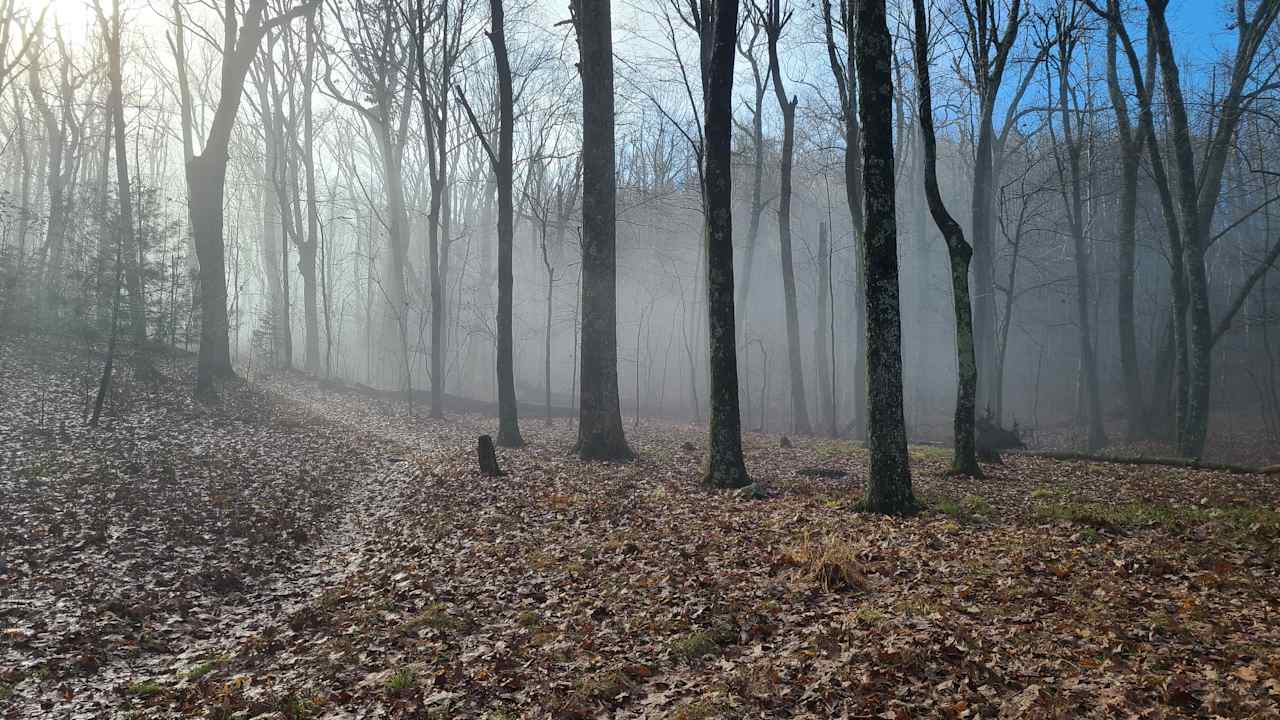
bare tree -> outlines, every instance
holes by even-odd
[[[866,326],[866,307],[859,299],[864,294],[862,262],[865,233],[865,223],[862,203],[861,136],[857,104],[857,84],[854,42],[855,32],[847,0],[841,0],[839,18],[833,17],[831,0],[822,0],[822,14],[828,61],[836,85],[842,134],[844,141],[843,157],[846,200],[854,232],[853,302],[850,311],[853,321],[853,338],[856,344],[853,366],[853,417],[851,423],[854,437],[865,436],[866,398],[867,389],[865,360]],[[845,42],[843,50],[836,43],[836,28],[844,33]]]
[[[1135,440],[1145,434],[1145,403],[1138,359],[1134,301],[1137,239],[1138,180],[1144,136],[1134,133],[1126,96],[1119,80],[1117,31],[1112,24],[1107,23],[1107,79],[1108,95],[1114,111],[1119,145],[1121,182],[1118,215],[1116,221],[1117,257],[1117,328],[1128,424],[1127,432],[1129,440]],[[1108,13],[1119,14],[1119,0],[1108,0]]]
[[[514,93],[511,67],[506,43],[503,0],[490,0],[491,30],[487,33],[493,49],[498,88],[498,147],[495,153],[460,87],[455,85],[456,93],[488,157],[497,181],[498,284],[497,345],[496,361],[499,414],[498,444],[505,447],[518,447],[523,445],[518,423],[518,411],[514,380],[512,320],[513,279],[512,268],[512,248],[514,239],[513,168]]]
[[[1049,113],[1049,131],[1058,177],[1058,188],[1066,211],[1067,223],[1072,238],[1076,281],[1076,318],[1087,403],[1088,427],[1087,444],[1090,451],[1102,448],[1107,442],[1103,421],[1100,384],[1093,342],[1093,322],[1090,306],[1092,292],[1091,261],[1086,234],[1085,183],[1082,155],[1085,149],[1085,111],[1080,107],[1071,72],[1074,52],[1083,37],[1075,3],[1058,7],[1052,17],[1054,44],[1057,49],[1056,78],[1058,95],[1056,111],[1062,123],[1062,139],[1060,143],[1053,122],[1054,111]]]
[[[294,6],[277,15],[267,16],[267,0],[251,0],[243,13],[229,0],[223,15],[223,50],[219,96],[203,150],[188,161],[187,170],[193,235],[200,266],[201,340],[198,360],[196,394],[205,397],[213,395],[215,380],[235,376],[230,356],[223,230],[223,204],[231,136],[244,89],[245,80],[261,40],[267,32],[314,10],[321,0],[313,0]]]
[[[792,16],[791,10],[783,11],[782,0],[767,0],[766,8],[755,7],[768,40],[769,64],[774,92],[783,117],[783,136],[780,166],[780,185],[777,212],[788,346],[789,352],[793,430],[801,434],[812,434],[812,428],[808,416],[799,333],[798,306],[792,253],[791,212],[792,181],[795,137],[795,113],[799,98],[787,94],[782,74],[777,43]]]
[[[961,0],[960,5],[965,21],[964,41],[971,64],[972,82],[978,105],[971,210],[972,214],[971,231],[974,249],[975,313],[974,324],[978,368],[985,368],[979,382],[979,398],[989,406],[999,380],[993,372],[996,366],[992,361],[995,347],[995,254],[992,216],[993,208],[993,186],[997,181],[995,151],[996,139],[994,123],[999,91],[1008,68],[1018,33],[1025,16],[1021,0],[1009,0],[1002,28],[999,13],[1000,0]],[[1001,410],[995,407],[994,411],[998,418]]]
[[[952,472],[977,477],[983,476],[976,454],[975,428],[978,370],[974,340],[973,318],[969,286],[969,267],[973,252],[959,224],[946,208],[939,187],[937,173],[937,153],[930,71],[930,33],[928,17],[923,0],[913,0],[915,32],[914,49],[918,103],[917,116],[921,131],[925,192],[931,214],[946,243],[951,266],[952,301],[954,309],[958,380],[953,426],[954,440]]]

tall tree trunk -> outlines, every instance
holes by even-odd
[[[137,352],[135,362],[144,375],[150,370],[145,358],[147,333],[146,322],[146,305],[143,276],[141,238],[135,235],[133,203],[129,173],[123,93],[122,64],[122,33],[119,0],[114,0],[110,25],[98,8],[100,25],[108,37],[108,72],[110,87],[108,107],[113,116],[112,128],[114,135],[114,144],[121,239],[126,249],[124,267],[125,280],[130,298],[131,335]]]
[[[193,236],[200,264],[201,342],[198,356],[196,394],[208,398],[213,394],[215,379],[235,377],[230,358],[223,230],[223,208],[226,174],[232,130],[237,116],[247,74],[264,32],[313,10],[318,4],[318,0],[311,0],[265,20],[266,0],[251,0],[240,24],[230,12],[224,19],[224,39],[220,94],[203,152],[192,156],[186,166]]]
[[[206,147],[205,152],[193,157],[187,167],[188,186],[191,190],[190,203],[193,236],[199,263],[200,308],[201,312],[201,339],[198,358],[196,395],[209,398],[215,390],[215,380],[234,377],[229,348],[227,300],[223,232],[223,206],[227,160],[227,151],[225,145],[220,152],[215,147]]]
[[[285,242],[281,209],[284,205],[279,196],[278,170],[280,153],[280,134],[277,130],[273,104],[270,100],[266,77],[258,77],[259,104],[264,145],[264,161],[262,169],[262,232],[259,244],[259,251],[270,311],[271,355],[270,361],[273,367],[281,367],[285,356],[282,323],[285,316],[282,285],[284,270],[280,265],[282,257],[281,244]]]
[[[1061,151],[1050,127],[1057,163],[1060,187],[1073,243],[1073,257],[1077,281],[1076,304],[1084,393],[1087,407],[1087,446],[1090,451],[1096,451],[1107,444],[1101,399],[1101,386],[1093,342],[1091,302],[1092,288],[1090,253],[1085,236],[1084,173],[1081,163],[1083,141],[1073,127],[1080,113],[1079,108],[1072,108],[1070,78],[1074,49],[1081,38],[1066,17],[1058,16],[1058,65],[1057,69],[1058,111],[1063,127],[1063,147]],[[1064,152],[1066,156],[1065,164],[1061,156]]]
[[[975,435],[976,395],[978,376],[971,301],[969,291],[969,267],[973,252],[960,227],[945,206],[938,186],[936,139],[933,120],[929,58],[930,36],[924,0],[913,0],[915,30],[914,53],[918,99],[918,121],[920,125],[924,166],[923,181],[930,212],[946,243],[950,259],[957,359],[958,383],[953,427],[954,433],[953,473],[981,477],[982,472],[977,461]]]
[[[584,459],[626,459],[633,455],[626,442],[621,417],[617,370],[616,299],[616,203],[614,94],[610,1],[606,0],[577,0],[573,5],[578,37],[583,95],[583,197],[581,378],[577,454]]]
[[[824,0],[822,10],[829,65],[837,87],[845,145],[843,154],[846,200],[853,226],[854,240],[850,312],[853,345],[850,354],[853,358],[851,384],[853,395],[851,428],[854,438],[865,438],[867,389],[865,358],[866,336],[866,307],[862,300],[864,294],[862,265],[865,237],[865,222],[862,203],[861,132],[858,118],[856,64],[852,59],[856,57],[854,26],[847,2],[841,1],[841,19],[846,38],[845,57],[842,62],[835,40],[836,19],[833,15],[830,0]]]
[[[781,34],[791,16],[789,12],[784,16],[780,4],[781,0],[769,0],[765,28],[768,38],[771,77],[776,98],[783,117],[783,139],[781,152],[778,207],[777,214],[788,348],[789,354],[791,398],[794,432],[807,435],[812,433],[808,415],[803,373],[798,314],[798,305],[794,272],[791,229],[791,204],[795,133],[795,115],[798,98],[788,96],[783,82],[777,45]]]
[[[1001,380],[996,371],[1003,369],[994,361],[996,346],[994,193],[998,177],[996,161],[996,141],[993,120],[1000,88],[1022,21],[1026,17],[1020,0],[1011,0],[1006,7],[1006,17],[1003,31],[999,28],[996,4],[985,0],[962,0],[962,9],[967,20],[969,53],[972,62],[979,116],[977,121],[971,204],[971,237],[973,248],[973,292],[976,359],[979,367],[978,402],[994,414],[999,422],[1004,409],[995,405]]]
[[[1137,188],[1142,140],[1134,137],[1125,93],[1120,83],[1117,65],[1117,35],[1114,27],[1108,23],[1107,40],[1107,81],[1109,97],[1115,113],[1121,153],[1119,214],[1117,220],[1117,325],[1121,366],[1126,402],[1127,438],[1135,441],[1146,434],[1145,419],[1146,409],[1138,360],[1134,299],[1135,295]],[[1108,13],[1119,13],[1119,0],[1108,0]]]
[[[514,380],[512,309],[513,293],[512,247],[514,239],[513,214],[513,126],[514,122],[512,74],[505,40],[503,0],[490,0],[492,27],[489,38],[494,51],[498,85],[499,125],[497,159],[496,166],[498,206],[498,272],[497,357],[496,361],[499,413],[498,444],[505,447],[517,447],[523,445],[518,423],[517,399]]]
[[[769,79],[767,72],[762,72],[755,54],[756,40],[760,31],[759,25],[753,23],[753,34],[747,47],[739,46],[739,52],[750,64],[754,85],[753,103],[751,107],[752,121],[751,129],[752,145],[752,178],[751,203],[742,274],[737,289],[735,310],[743,315],[744,322],[740,323],[739,331],[746,332],[746,314],[748,310],[748,301],[761,220],[766,204],[763,198],[763,187],[765,152],[765,143],[763,127],[763,99],[768,87]]]
[[[817,391],[822,411],[823,430],[831,437],[837,437],[835,413],[835,397],[831,369],[831,336],[829,319],[831,314],[831,252],[826,222],[820,222],[818,237],[818,281],[816,298],[817,316],[814,339],[814,349],[818,384]]]
[[[45,183],[48,196],[48,215],[45,227],[45,238],[39,254],[38,267],[42,280],[42,294],[47,301],[56,298],[62,285],[63,256],[71,203],[68,194],[70,180],[67,166],[67,130],[64,117],[60,117],[49,104],[42,81],[42,56],[38,48],[32,52],[28,68],[30,91],[32,102],[44,125],[46,146]]]
[[[552,423],[551,357],[552,345],[553,298],[555,280],[555,271],[550,259],[547,246],[547,227],[544,219],[541,226],[541,251],[544,267],[547,273],[546,310],[545,317],[544,356],[544,373],[545,425],[549,427]]]
[[[700,0],[702,22],[699,27],[703,64],[704,149],[703,166],[708,327],[710,392],[709,448],[705,484],[721,488],[742,487],[750,484],[742,453],[736,347],[732,226],[732,188],[731,155],[733,86],[738,7],[738,2]]]
[[[864,199],[867,224],[865,259],[869,385],[868,443],[871,457],[866,506],[873,512],[895,515],[912,512],[916,507],[908,461],[903,399],[900,308],[896,225],[892,103],[893,89],[891,62],[893,48],[886,21],[885,0],[863,0],[857,4],[856,21],[857,71],[860,121],[862,132]]]
[[[307,225],[305,240],[299,241],[299,270],[303,280],[305,339],[305,352],[304,361],[307,372],[317,375],[320,371],[319,312],[317,301],[317,269],[316,262],[319,239],[319,211],[316,184],[316,173],[314,151],[314,123],[312,99],[315,87],[316,18],[314,12],[306,19],[306,53],[303,88],[303,137],[302,160],[304,166],[307,209],[306,221]]]
[[[1180,74],[1165,17],[1166,0],[1148,0],[1150,41],[1159,60],[1172,131],[1173,158],[1176,169],[1183,258],[1188,299],[1189,339],[1186,345],[1186,409],[1179,440],[1180,452],[1187,457],[1200,457],[1203,453],[1209,425],[1212,351],[1214,330],[1210,316],[1208,279],[1205,263],[1214,213],[1219,201],[1225,165],[1240,121],[1256,94],[1244,95],[1245,83],[1253,76],[1254,61],[1280,11],[1280,0],[1261,0],[1249,15],[1242,2],[1237,17],[1238,40],[1227,91],[1215,105],[1214,117],[1218,120],[1205,153],[1202,166],[1197,169],[1190,125],[1180,80]]]

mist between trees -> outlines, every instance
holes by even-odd
[[[729,452],[741,429],[865,438],[905,468],[904,440],[957,443],[957,469],[974,472],[974,418],[1045,445],[1091,450],[1133,443],[1192,458],[1229,453],[1227,434],[1261,444],[1280,441],[1280,335],[1277,292],[1276,19],[1280,0],[1259,0],[1213,15],[1223,55],[1173,31],[1161,0],[950,0],[907,2],[740,3],[654,0],[623,6],[466,0],[239,0],[226,3],[99,0],[82,8],[0,0],[0,331],[61,333],[130,357],[138,372],[176,349],[198,353],[202,398],[235,374],[290,368],[399,395],[411,411],[437,415],[496,407],[499,444],[520,445],[519,423],[581,414],[580,454],[626,457],[625,427],[654,418],[711,423],[711,481],[743,484],[745,472],[716,477],[716,451]]]

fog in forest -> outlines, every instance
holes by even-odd
[[[3,0],[0,70],[2,328],[8,333],[38,329],[97,346],[154,347],[157,354],[207,351],[211,303],[225,302],[228,355],[238,373],[287,368],[401,397],[407,412],[453,411],[495,413],[498,402],[501,92],[489,4],[471,0],[157,2]],[[1046,446],[1097,449],[1111,441],[1176,441],[1187,413],[1205,413],[1209,437],[1229,444],[1237,434],[1280,441],[1274,167],[1276,42],[1272,4],[1182,3],[1167,10],[1168,57],[1156,50],[1141,3],[1074,0],[983,2],[926,1],[939,197],[973,248],[970,282],[977,367],[976,416]],[[865,264],[861,166],[847,166],[850,132],[859,132],[853,9],[827,2],[739,6],[731,136],[733,285],[739,406],[743,430],[859,437],[866,431]],[[618,401],[627,426],[654,418],[705,423],[711,413],[706,236],[700,160],[706,138],[697,2],[635,0],[613,11],[616,213],[616,357]],[[584,125],[578,42],[566,3],[525,3],[505,7],[504,59],[511,82],[511,335],[514,385],[521,420],[578,416],[583,323]],[[956,326],[949,250],[927,203],[911,3],[890,3],[888,14],[904,415],[910,440],[951,444],[957,386]],[[201,289],[219,262],[226,297]],[[201,227],[219,242],[220,257],[199,252]],[[1188,172],[1201,207],[1185,210]]]
[[[1280,666],[1280,110],[1280,0],[0,0],[0,718],[452,718],[525,719],[1277,717]]]

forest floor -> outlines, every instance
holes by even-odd
[[[868,458],[852,443],[800,438],[787,450],[771,435],[746,436],[748,471],[769,493],[762,501],[702,489],[698,481],[706,439],[699,428],[654,422],[627,428],[639,462],[584,465],[569,455],[572,425],[524,419],[525,448],[498,452],[507,477],[486,479],[475,470],[474,442],[492,421],[470,415],[439,421],[405,416],[403,406],[336,391],[297,374],[283,374],[228,388],[217,406],[192,403],[189,359],[170,359],[159,383],[123,378],[100,428],[85,427],[90,362],[73,349],[28,339],[0,346],[0,718],[342,717],[559,718],[1280,717],[1280,490],[1274,478],[1163,467],[1060,461],[1013,455],[981,480],[946,477],[949,450],[912,448],[916,492],[928,509],[911,519],[887,519],[856,511]]]

